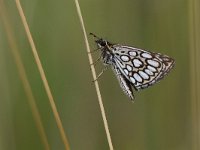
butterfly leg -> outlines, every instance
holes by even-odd
[[[90,54],[98,51],[100,48],[95,48],[97,49],[92,50],[89,52],[87,53],[91,53]]]
[[[100,76],[108,69],[107,65],[106,68],[105,66],[101,72],[100,72],[95,80],[93,80],[93,82],[97,81]]]
[[[90,65],[96,66],[96,64],[100,61],[101,57],[101,56],[91,64]]]

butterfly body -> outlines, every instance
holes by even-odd
[[[121,87],[127,96],[128,95],[132,100],[134,99],[132,87],[136,90],[138,90],[146,88],[154,84],[163,78],[173,67],[175,62],[174,59],[170,58],[169,56],[158,53],[156,53],[141,49],[128,46],[126,46],[118,44],[113,44],[103,39],[96,37],[93,33],[93,35],[98,39],[94,41],[96,42],[98,47],[101,51],[101,57],[104,64],[105,65],[111,65],[113,70],[116,75]]]

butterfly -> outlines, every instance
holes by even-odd
[[[98,60],[101,58],[105,67],[102,72],[98,75],[97,79],[102,75],[105,70],[107,70],[108,66],[112,66],[111,67],[115,74],[124,93],[132,100],[134,100],[133,90],[132,87],[137,91],[147,88],[152,85],[153,85],[159,81],[165,76],[166,76],[173,67],[175,63],[175,60],[166,55],[145,50],[137,48],[124,45],[116,44],[114,44],[96,36],[95,34],[91,33],[89,34],[93,35],[98,48],[99,49],[96,49],[101,51],[101,55],[99,59]]]

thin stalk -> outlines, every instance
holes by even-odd
[[[103,121],[105,130],[106,132],[108,142],[110,149],[111,150],[113,150],[113,146],[110,133],[109,130],[109,129],[106,117],[105,110],[103,104],[102,98],[99,87],[99,85],[97,79],[96,81],[97,77],[95,70],[94,65],[90,65],[92,73],[92,74],[94,81],[96,91],[97,95],[100,108]],[[88,54],[89,62],[91,64],[93,64],[93,61],[90,48],[89,45],[89,43],[87,37],[86,31],[83,20],[79,4],[78,0],[75,0],[76,7],[80,22],[84,37],[86,48]]]
[[[46,150],[50,150],[50,148],[45,131],[42,123],[40,114],[34,97],[33,94],[31,87],[26,74],[25,68],[23,64],[22,60],[19,54],[19,50],[15,39],[14,34],[10,25],[11,25],[10,21],[8,19],[4,4],[2,0],[0,2],[0,12],[3,24],[5,28],[5,30],[10,48],[15,62],[18,70],[19,76],[22,82],[23,87],[28,98],[28,102],[30,106],[32,114],[36,124],[36,126],[39,132],[39,134]]]
[[[64,144],[66,150],[70,150],[69,145],[66,134],[65,133],[64,128],[61,121],[59,114],[57,110],[53,96],[51,91],[47,80],[46,77],[45,73],[40,60],[37,50],[32,37],[27,21],[22,8],[19,0],[15,0],[17,8],[23,24],[29,42],[35,59],[35,61],[37,65],[41,78],[45,89],[51,106],[53,112],[57,125],[60,132],[61,138]]]
[[[189,28],[190,38],[190,69],[191,81],[190,79],[191,87],[191,100],[192,120],[192,127],[193,131],[192,138],[192,149],[195,150],[199,150],[200,148],[200,126],[199,128],[200,123],[199,114],[200,116],[200,111],[199,109],[200,105],[199,100],[200,102],[200,92],[199,94],[200,86],[200,68],[199,70],[200,61],[199,59],[200,55],[199,51],[200,47],[200,28],[199,30],[200,22],[200,13],[199,8],[200,10],[200,4],[199,0],[190,0],[189,3],[189,24],[190,30]]]

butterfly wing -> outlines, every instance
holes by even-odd
[[[174,60],[171,58],[165,55],[163,55],[159,53],[155,53],[140,49],[126,46],[118,45],[113,45],[114,62],[126,78],[126,79],[132,83],[136,90],[146,88],[154,84],[164,77],[173,67],[174,65]]]
[[[118,68],[115,64],[112,68],[115,73],[115,75],[116,75],[120,85],[125,94],[129,96],[131,100],[134,100],[133,89],[132,91],[131,84],[127,79],[121,72],[119,68]]]

